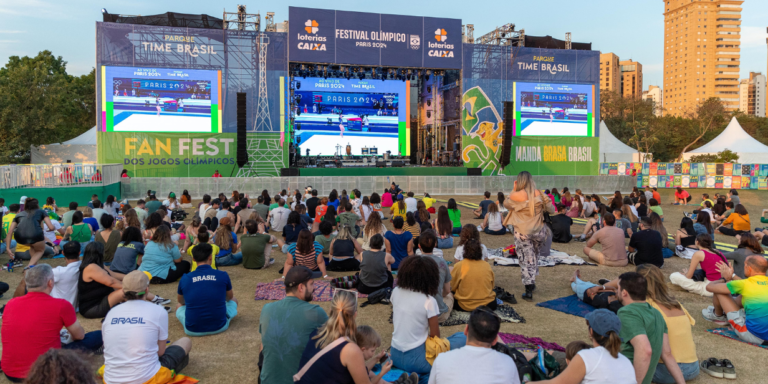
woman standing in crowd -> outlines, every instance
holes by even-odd
[[[24,207],[24,211],[16,215],[13,219],[7,232],[6,241],[6,249],[12,260],[15,256],[15,252],[11,249],[11,241],[15,236],[16,244],[29,245],[29,250],[30,260],[28,268],[35,265],[42,257],[46,249],[45,238],[42,225],[45,224],[49,231],[54,231],[55,229],[49,217],[45,211],[39,208],[38,200],[34,198],[27,198]]]
[[[102,230],[95,235],[95,241],[102,244],[104,248],[104,261],[106,265],[110,265],[113,259],[122,235],[118,230],[114,229],[114,217],[108,214],[103,214],[100,220]]]
[[[481,224],[481,227],[484,232],[489,235],[502,235],[506,234],[506,228],[502,224],[502,216],[498,209],[497,205],[495,203],[491,203],[488,207],[488,211],[485,217],[483,224]]]
[[[455,301],[453,307],[455,309],[470,312],[479,307],[484,305],[493,310],[497,309],[496,295],[494,291],[495,283],[495,275],[489,264],[482,259],[483,255],[483,250],[479,241],[475,239],[470,239],[464,246],[463,254],[464,258],[453,266],[451,273],[451,290],[454,294]]]
[[[371,215],[369,219],[366,223],[363,230],[363,237],[362,250],[371,250],[370,241],[375,235],[379,234],[383,236],[386,234],[387,230],[382,221],[379,215]]]
[[[478,241],[481,245],[482,253],[482,260],[487,260],[489,255],[486,247],[480,240],[480,236],[476,226],[472,224],[466,224],[461,230],[459,239],[459,243],[454,254],[454,258],[457,262],[464,259],[464,245],[468,243],[469,241],[474,240]]]
[[[344,272],[349,271],[359,271],[362,251],[362,248],[352,236],[349,226],[343,224],[339,229],[339,233],[331,242],[330,247],[331,249],[329,255],[330,259],[327,270]]]
[[[447,211],[449,218],[453,225],[452,230],[452,234],[459,234],[461,231],[461,212],[458,208],[456,201],[452,198],[448,200],[447,207]]]
[[[693,254],[689,268],[683,270],[683,273],[677,272],[672,273],[669,278],[670,282],[690,292],[704,296],[711,297],[713,293],[706,291],[706,285],[713,281],[719,280],[721,275],[717,267],[718,262],[723,262],[727,264],[727,260],[724,255],[714,248],[713,242],[709,236],[705,234],[699,234],[696,239],[696,245],[699,250]],[[694,281],[693,278],[696,271],[700,266],[705,275],[704,281]]]
[[[453,235],[458,230],[455,226],[456,222],[451,219],[450,210],[444,206],[440,206],[437,212],[437,216],[433,223],[433,227],[436,231],[437,237],[437,249],[448,249],[453,247],[454,242]],[[461,229],[459,226],[459,233]],[[450,200],[449,205],[450,207]]]
[[[687,217],[683,217],[681,221],[680,227],[675,234],[675,243],[676,249],[675,253],[680,257],[686,259],[690,259],[697,250],[695,243],[697,234],[694,228],[694,224],[691,218]]]
[[[680,302],[670,295],[665,278],[661,270],[655,265],[646,263],[637,267],[635,271],[647,279],[647,293],[646,302],[652,307],[658,310],[664,319],[668,330],[669,344],[673,355],[687,382],[699,376],[699,363],[692,334],[692,326],[696,325],[694,320]],[[675,379],[662,361],[657,366],[653,379],[653,383],[664,384],[675,384]]]
[[[299,235],[298,241],[294,244],[290,244],[288,248],[288,252],[284,266],[282,278],[285,279],[285,276],[294,265],[299,266],[304,266],[316,273],[315,277],[321,276],[325,279],[330,279],[327,274],[325,264],[323,257],[323,247],[317,242],[313,240],[312,233],[307,230],[302,230]]]
[[[150,273],[152,276],[151,282],[154,284],[165,284],[174,282],[186,273],[190,271],[191,266],[188,261],[183,260],[177,245],[172,242],[170,230],[165,225],[161,225],[153,230],[152,237],[145,246],[145,252],[139,270]]]
[[[440,282],[440,273],[436,262],[428,257],[408,257],[402,263],[398,272],[398,286],[392,291],[391,302],[393,306],[393,320],[394,330],[391,343],[391,358],[395,366],[407,372],[414,372],[418,374],[421,382],[427,382],[432,366],[426,359],[426,343],[430,337],[441,337],[438,320],[439,308],[434,296],[438,294],[438,286]],[[463,333],[459,332],[447,338],[451,350],[463,347],[466,343],[466,337]]]
[[[392,288],[394,280],[391,271],[391,265],[396,261],[393,257],[385,252],[383,235],[377,234],[370,239],[370,249],[363,251],[362,258],[360,265],[359,279],[357,289],[361,294],[370,294],[380,289],[387,288]]]
[[[504,226],[512,225],[515,229],[514,233],[516,249],[520,262],[523,283],[525,287],[525,293],[521,296],[527,300],[532,300],[532,294],[535,289],[535,280],[538,273],[538,259],[543,245],[552,233],[543,221],[545,212],[551,214],[555,213],[553,207],[537,189],[530,172],[524,171],[518,175],[509,199],[505,200],[505,205],[510,212],[504,222]]]

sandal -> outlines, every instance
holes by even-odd
[[[723,360],[719,360],[719,362],[722,367],[724,378],[733,380],[737,378],[735,368],[731,362],[727,359],[721,359]]]
[[[724,378],[723,368],[721,363],[718,359],[714,358],[709,358],[700,362],[700,369],[705,372],[711,376],[718,378]]]

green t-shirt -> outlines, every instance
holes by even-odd
[[[274,203],[270,205],[269,205],[268,209],[271,213],[271,209],[272,210],[278,207],[279,205],[278,203]]]
[[[456,209],[457,210],[448,209],[448,211],[449,217],[452,223],[454,228],[461,228],[461,221],[460,223],[461,214],[460,210]]]
[[[162,202],[158,200],[150,200],[145,203],[145,206],[147,213],[151,215],[153,213],[162,206]]]
[[[327,238],[323,235],[321,234],[315,237],[315,242],[319,243],[323,247],[323,251],[322,252],[324,255],[328,255],[330,251],[330,244],[332,240],[336,237],[335,235],[331,234],[329,238]]]
[[[262,219],[266,220],[269,212],[269,207],[263,204],[256,204],[253,206],[253,210],[259,213],[259,215]]]
[[[662,206],[650,206],[649,209],[653,212],[657,213],[659,216],[663,216],[663,211],[661,207]]]
[[[299,371],[299,365],[302,354],[309,340],[310,334],[326,322],[328,317],[325,311],[317,305],[309,303],[292,296],[288,296],[279,301],[266,304],[262,309],[259,321],[259,329],[263,346],[264,362],[260,374],[261,382],[272,384],[293,384],[293,375]]]
[[[350,228],[350,232],[355,239],[358,233],[355,227],[357,221],[360,220],[360,216],[352,212],[344,212],[337,216],[338,221],[340,225],[348,225]]]
[[[247,269],[259,269],[263,267],[265,263],[265,251],[266,247],[271,246],[269,242],[272,236],[267,234],[258,234],[250,234],[242,235],[239,239],[241,242],[241,250],[243,257],[243,266]]]
[[[652,350],[652,354],[649,367],[642,384],[650,384],[653,377],[663,349],[663,337],[667,332],[666,322],[660,312],[645,302],[633,303],[622,307],[618,312],[618,316],[621,321],[621,329],[620,336],[623,341],[621,353],[632,362],[634,358],[634,348],[630,342],[635,336],[642,335],[646,335],[650,343]]]

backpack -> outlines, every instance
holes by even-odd
[[[520,383],[524,383],[532,381],[534,370],[531,364],[526,359],[525,355],[516,349],[500,343],[496,343],[491,349],[511,357],[515,363],[519,376]]]
[[[366,303],[361,304],[361,307],[364,307],[368,305],[375,304],[381,304],[390,305],[390,299],[392,291],[392,288],[382,288],[368,295],[368,299]]]

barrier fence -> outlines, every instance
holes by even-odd
[[[100,186],[113,184],[119,182],[123,166],[119,164],[69,164],[21,165],[0,165],[0,189],[35,188],[52,188],[67,187]]]
[[[768,164],[709,163],[600,163],[600,175],[611,176],[623,175],[634,177],[636,187],[648,186],[662,188],[674,188],[678,187],[687,188],[742,189],[764,190],[768,189]]]

